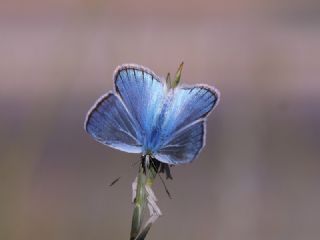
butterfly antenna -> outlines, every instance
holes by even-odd
[[[109,185],[111,187],[112,186],[120,180],[121,176],[118,177],[112,181]],[[142,160],[139,160],[135,161],[132,165],[132,167],[134,167]]]
[[[158,171],[156,172],[160,179],[162,183],[169,198],[172,199],[171,195],[162,177]],[[157,169],[153,161],[150,161],[154,168],[155,169]]]
[[[161,175],[157,172],[158,175],[162,183],[169,198],[172,199],[171,195],[163,179]]]
[[[112,186],[120,180],[121,176],[118,177],[109,184],[110,188]]]

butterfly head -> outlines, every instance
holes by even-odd
[[[147,155],[152,156],[153,155],[151,149],[147,149],[143,155]]]

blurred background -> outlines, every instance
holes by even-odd
[[[168,71],[175,72],[181,60],[186,62],[181,81],[188,84],[203,83],[216,86],[221,92],[221,103],[208,119],[207,146],[194,163],[172,168],[174,180],[166,182],[174,198],[169,200],[159,180],[154,187],[163,215],[152,228],[147,239],[260,240],[318,240],[320,236],[320,61],[320,1],[273,0],[269,1],[245,0],[149,1],[145,0],[129,1],[78,0],[22,1],[1,0],[0,5],[0,202],[0,240],[128,239],[132,215],[131,184],[137,172],[137,166],[131,166],[140,156],[116,151],[96,143],[83,129],[83,123],[87,112],[98,97],[113,88],[112,75],[116,66],[125,63],[135,63],[147,66],[163,77]],[[108,184],[118,176],[123,178],[111,189]]]

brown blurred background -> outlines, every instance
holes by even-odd
[[[132,212],[131,197],[131,183],[138,169],[130,166],[140,157],[107,148],[93,141],[83,130],[83,123],[87,111],[100,95],[112,89],[112,76],[115,66],[124,63],[135,63],[147,66],[163,77],[169,71],[174,72],[181,61],[186,62],[182,78],[185,83],[207,83],[220,89],[222,96],[220,104],[208,120],[207,146],[194,163],[172,169],[174,180],[167,183],[174,200],[169,200],[158,180],[155,189],[163,215],[151,229],[148,239],[261,240],[316,240],[320,239],[320,36],[320,1],[268,1],[242,0],[154,1],[140,0],[127,2],[95,0],[16,1],[2,0],[0,4],[0,185],[0,240],[47,240],[128,239]],[[120,174],[123,180],[111,188],[107,185]]]

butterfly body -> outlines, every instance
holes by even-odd
[[[144,67],[130,64],[126,64],[117,68],[114,75],[115,88],[115,92],[110,92],[100,98],[89,112],[85,124],[85,128],[90,135],[97,141],[109,146],[123,151],[145,155],[149,155],[163,163],[174,164],[188,163],[195,159],[198,154],[205,144],[205,121],[207,116],[217,104],[219,98],[219,94],[217,90],[211,87],[205,85],[185,86],[179,86],[171,87],[166,84],[155,74],[150,70]]]

